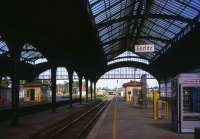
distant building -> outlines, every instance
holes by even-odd
[[[105,95],[106,94],[106,90],[101,89],[97,89],[97,93],[96,91],[97,95]]]
[[[45,85],[41,83],[27,83],[23,85],[20,85],[19,90],[19,103],[22,104],[25,102],[32,101],[36,102],[47,101],[50,99],[51,95],[51,89],[49,85]],[[12,101],[12,88],[10,87],[1,87],[0,90],[0,106],[4,106],[11,105]]]
[[[50,94],[51,90],[50,87],[46,85],[44,85],[41,83],[27,83],[29,84],[24,84],[24,102],[31,101],[41,102],[46,100],[50,97],[51,93]]]
[[[79,87],[73,87],[72,92],[73,90],[73,94],[78,95],[80,95]],[[82,96],[86,96],[86,89],[84,85],[82,85]]]
[[[141,93],[142,87],[142,83],[137,81],[131,81],[127,83],[124,83],[123,86],[124,91],[125,95],[125,98],[127,102],[134,102],[136,105],[139,101],[139,98],[140,100],[142,94]]]

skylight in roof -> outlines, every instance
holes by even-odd
[[[112,59],[115,56],[120,53],[119,51],[125,48],[132,49],[131,45],[132,46],[139,43],[150,42],[154,42],[157,48],[155,53],[147,54],[141,54],[137,53],[138,55],[143,56],[149,59],[154,59],[155,55],[159,55],[163,49],[168,48],[170,44],[179,34],[183,30],[192,23],[188,22],[196,18],[200,13],[200,0],[154,0],[151,5],[148,12],[147,16],[141,16],[144,12],[145,4],[143,1],[121,0],[89,0],[90,6],[95,19],[100,38],[101,43],[108,60]],[[147,40],[140,41],[140,36],[145,33],[145,39]],[[155,15],[157,14],[161,16],[148,16],[149,15]],[[118,40],[121,38],[119,37],[127,37],[124,39]],[[168,41],[163,42],[164,39]],[[113,43],[107,43],[111,41]],[[198,20],[200,21],[200,17]],[[114,42],[117,41],[118,43]],[[161,38],[161,40],[158,39]],[[112,52],[112,54],[109,53]]]
[[[65,67],[57,67],[56,75],[56,79],[59,80],[68,80],[68,73]],[[51,69],[49,69],[39,74],[40,75],[36,78],[38,79],[43,80],[50,80],[51,78]],[[74,80],[78,80],[78,76],[76,72],[73,73],[73,78]]]
[[[130,79],[134,79],[135,80],[140,81],[141,77],[141,76],[145,74],[147,77],[147,79],[155,79],[155,77],[146,71],[143,70],[138,68],[132,67],[124,67],[122,68],[118,68],[111,70],[107,72],[103,75],[102,74],[101,79],[123,79],[128,80],[125,82],[130,82]]]
[[[131,56],[136,57],[140,57],[138,55],[133,53],[134,52],[126,51],[116,57],[114,58],[124,57]]]
[[[24,45],[22,49],[21,56],[21,61],[23,61],[27,63],[33,64],[33,65],[45,62],[47,62],[47,59],[45,58],[44,57],[41,53],[42,52],[40,52],[33,46],[27,43],[27,44]]]
[[[149,61],[145,59],[140,58],[138,55],[133,53],[129,51],[127,51],[119,55],[112,60],[107,63],[109,65],[114,63],[121,62],[131,61],[138,62],[146,64],[149,64]]]
[[[5,41],[1,40],[1,37],[0,40],[0,54],[4,54],[8,52],[9,50],[7,45]]]

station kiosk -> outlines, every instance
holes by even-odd
[[[196,73],[189,73],[185,74],[178,74],[172,82],[172,105],[171,110],[172,108],[172,125],[175,130],[179,133],[185,133],[194,132],[194,129],[200,127],[200,74]]]

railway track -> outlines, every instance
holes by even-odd
[[[103,111],[104,111],[110,102],[111,101],[105,101],[103,102],[102,102],[93,106],[91,106],[86,109],[79,111],[66,119],[60,122],[54,126],[45,130],[45,129],[42,131],[29,138],[32,139],[82,139],[86,138],[87,135],[94,124]]]

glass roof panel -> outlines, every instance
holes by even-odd
[[[138,55],[134,53],[129,51],[126,51],[116,57],[114,58],[124,57],[131,56],[136,57],[140,57]]]
[[[33,64],[37,64],[45,62],[47,62],[47,59],[45,58],[44,57],[35,47],[27,43],[27,44],[24,45],[21,52],[21,61],[23,61],[27,63]]]
[[[7,45],[6,42],[1,39],[1,35],[0,38],[0,55],[3,54],[8,53],[9,50]]]
[[[149,9],[147,15],[144,15],[145,2],[144,4],[143,1],[123,0],[89,0],[94,17],[97,25],[103,25],[97,28],[99,32],[100,40],[103,45],[106,42],[117,40],[117,43],[113,42],[102,46],[107,55],[108,49],[110,52],[114,52],[115,50],[124,49],[125,46],[129,49],[133,49],[129,46],[135,45],[137,43],[154,43],[156,47],[156,53],[146,53],[148,54],[141,53],[140,55],[148,58],[152,58],[152,60],[155,55],[159,54],[163,47],[168,48],[168,46],[176,36],[190,24],[192,23],[187,19],[194,19],[200,15],[200,1],[198,0],[154,0]],[[123,39],[119,40],[117,39],[121,37],[126,37],[126,40]],[[159,16],[148,16],[152,14],[159,14]],[[111,58],[118,53],[113,53],[113,55],[106,59]],[[145,36],[145,38],[140,39],[140,36]],[[128,46],[121,45],[121,42],[126,45]],[[162,42],[158,39],[161,38]],[[134,39],[132,38],[130,39],[133,35]]]

